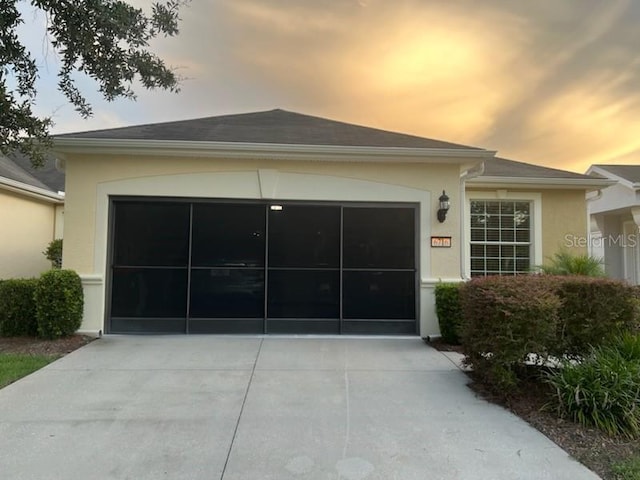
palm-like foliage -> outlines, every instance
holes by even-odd
[[[536,267],[536,270],[542,273],[554,275],[579,275],[595,277],[602,277],[606,276],[604,271],[603,262],[601,258],[591,256],[586,254],[576,255],[566,251],[560,251],[553,255],[548,264]]]

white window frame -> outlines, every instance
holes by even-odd
[[[471,237],[471,227],[470,223],[471,213],[471,202],[476,201],[514,201],[529,202],[531,206],[530,212],[531,252],[530,265],[532,266],[543,264],[542,251],[542,197],[541,193],[529,192],[511,192],[504,190],[498,190],[494,191],[467,191],[466,194],[464,226],[465,230],[466,242],[464,253],[465,274],[466,278],[471,278],[471,257],[470,253]]]

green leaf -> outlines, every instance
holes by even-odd
[[[48,20],[46,34],[59,59],[58,88],[83,118],[93,115],[91,106],[76,84],[75,73],[81,73],[96,81],[100,93],[109,101],[121,98],[136,99],[132,84],[137,80],[146,89],[164,89],[173,92],[179,92],[179,78],[160,58],[148,50],[149,41],[158,36],[174,36],[178,34],[179,10],[189,0],[171,0],[153,3],[150,15],[122,0],[89,0],[78,2],[51,0],[30,0],[31,5],[44,13]],[[32,110],[38,98],[35,83],[38,76],[38,68],[32,55],[21,42],[16,31],[24,21],[17,7],[18,0],[0,0],[0,152],[5,154],[16,150],[32,158],[33,167],[43,166],[46,150],[52,146],[49,131],[52,123],[50,118],[36,116]]]

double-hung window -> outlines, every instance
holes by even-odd
[[[513,275],[530,272],[532,264],[532,202],[528,201],[506,200],[472,200],[470,202],[470,272],[472,277],[494,275]]]

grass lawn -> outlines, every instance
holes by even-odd
[[[636,456],[627,460],[623,462],[617,463],[613,465],[613,470],[619,480],[636,480],[640,479],[640,456]]]
[[[0,389],[27,375],[45,366],[58,358],[58,356],[44,355],[14,354],[0,353]]]

